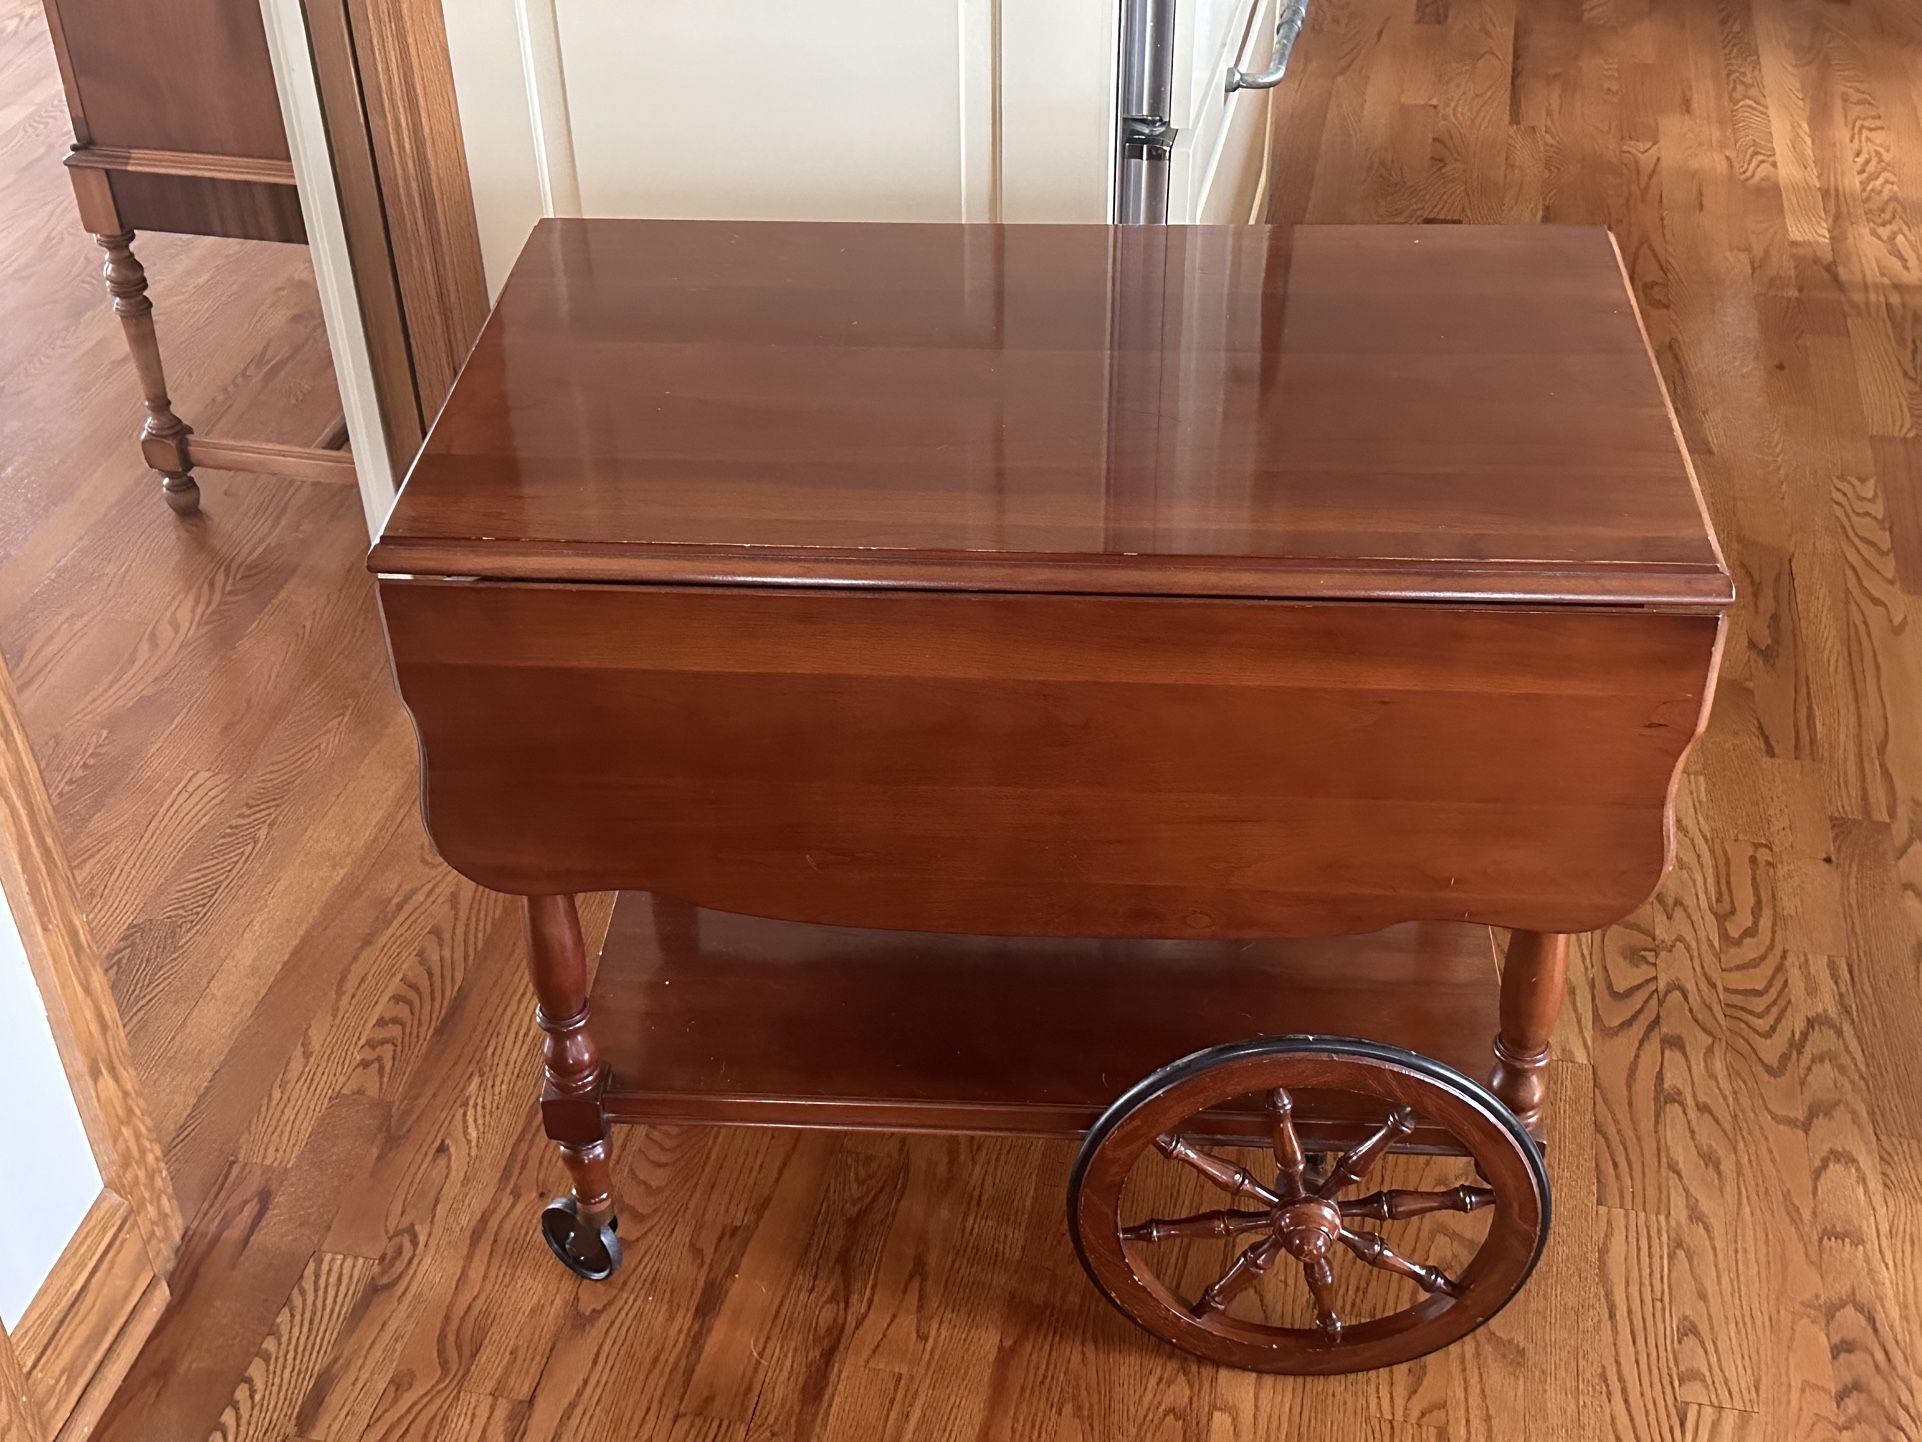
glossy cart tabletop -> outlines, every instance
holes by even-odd
[[[1566,600],[1715,606],[1730,592],[1610,237],[1599,229],[1547,227],[1020,227],[594,220],[544,222],[536,229],[399,499],[371,562],[381,572],[557,579],[821,583],[1128,593]]]

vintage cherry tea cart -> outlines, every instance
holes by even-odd
[[[537,227],[372,553],[397,678],[420,731],[427,825],[447,862],[482,885],[523,896],[546,1068],[540,1104],[572,1183],[540,1220],[551,1247],[581,1277],[606,1278],[621,1262],[609,1138],[616,1122],[765,1124],[1079,1136],[1066,1209],[1074,1245],[1096,1287],[1146,1330],[1207,1359],[1272,1372],[1338,1372],[1403,1362],[1464,1336],[1522,1287],[1547,1238],[1550,1192],[1540,1150],[1547,1058],[1571,934],[1608,926],[1648,898],[1670,857],[1673,784],[1707,712],[1730,587],[1609,235],[1579,228],[1175,228],[551,221]],[[592,987],[574,895],[620,891]]]

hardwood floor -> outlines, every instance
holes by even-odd
[[[1194,1366],[1137,1335],[1081,1281],[1061,1221],[1068,1148],[1049,1144],[661,1130],[617,1139],[628,1267],[611,1286],[573,1284],[534,1234],[535,1207],[562,1182],[531,1105],[536,1049],[512,916],[436,864],[415,817],[413,740],[386,678],[355,498],[343,488],[203,473],[207,515],[183,524],[167,513],[134,450],[138,396],[57,162],[67,138],[38,5],[0,0],[0,627],[191,1220],[172,1308],[97,1435],[115,1442],[868,1437],[1503,1439],[1922,1438],[1922,102],[1922,9],[1895,0],[1318,0],[1279,104],[1278,220],[1609,222],[1620,237],[1742,593],[1716,719],[1683,788],[1679,868],[1651,905],[1580,952],[1552,1079],[1556,1228],[1535,1281],[1490,1328],[1450,1352],[1391,1373],[1297,1383]],[[141,244],[181,413],[239,432],[311,439],[334,409],[304,251],[154,236]]]

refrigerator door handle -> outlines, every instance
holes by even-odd
[[[1227,71],[1226,88],[1231,93],[1240,89],[1268,89],[1278,85],[1284,77],[1306,18],[1308,0],[1284,0],[1278,16],[1274,47],[1269,68],[1260,72],[1247,72],[1233,65]]]

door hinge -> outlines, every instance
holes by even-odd
[[[1171,154],[1178,130],[1161,116],[1129,116],[1121,117],[1121,134],[1123,147],[1137,147],[1144,156],[1164,158]]]

